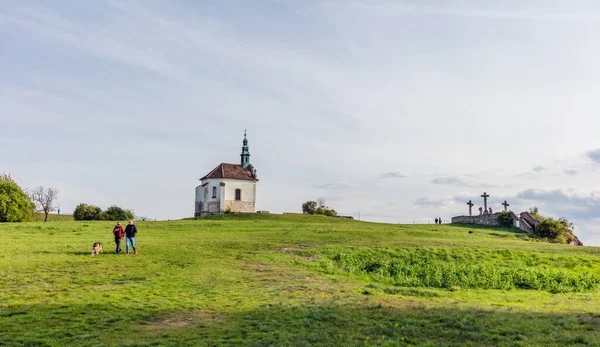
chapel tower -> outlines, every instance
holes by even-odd
[[[246,169],[250,166],[250,155],[249,151],[248,142],[246,135],[246,131],[245,129],[244,135],[242,151],[240,155],[241,159],[241,166]]]

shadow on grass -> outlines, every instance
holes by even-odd
[[[258,309],[229,314],[209,313],[198,310],[176,310],[164,311],[156,308],[89,305],[11,307],[0,314],[0,341],[12,341],[22,345],[86,345],[118,343],[125,346],[178,345],[226,346],[235,345],[269,346],[273,345],[294,346],[325,345],[330,346],[398,345],[453,346],[531,346],[554,345],[561,346],[600,345],[600,315],[582,314],[545,314],[539,313],[450,308],[428,308],[418,303],[408,302],[401,309],[366,303],[361,306],[340,305],[332,301],[328,303],[296,305],[290,304],[268,305]],[[46,324],[35,323],[47,319],[52,323]]]
[[[71,255],[88,256],[92,256],[92,255],[91,251],[67,251],[63,252],[57,251],[41,251],[37,253],[44,254],[66,254]],[[109,256],[113,255],[124,256],[125,253],[116,254],[113,250],[112,252],[102,252],[101,254],[95,255],[93,256],[96,257]]]
[[[302,306],[294,307],[274,306],[230,317],[222,324],[212,327],[210,333],[214,341],[211,345],[223,345],[238,343],[249,343],[253,345],[282,345],[311,346],[317,344],[343,346],[368,345],[494,346],[545,345],[600,345],[600,316],[581,315],[519,313],[515,312],[453,309],[428,309],[416,303],[401,309],[384,307],[377,305],[357,308],[334,305],[320,306]]]

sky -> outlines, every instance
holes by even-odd
[[[600,4],[596,1],[434,1],[349,0],[308,1],[274,0],[252,1],[132,1],[0,1],[0,172],[9,173],[24,189],[41,186],[58,188],[61,212],[69,213],[81,202],[107,207],[113,205],[133,209],[136,215],[163,220],[194,216],[194,190],[200,178],[222,162],[239,163],[244,129],[248,135],[252,163],[258,170],[257,209],[274,213],[299,212],[304,201],[322,198],[341,214],[370,221],[397,223],[431,223],[438,216],[448,223],[453,215],[468,214],[467,200],[475,202],[474,211],[483,205],[482,192],[490,194],[488,205],[499,212],[505,199],[516,213],[537,205],[543,215],[566,218],[575,223],[575,232],[586,245],[600,245],[600,116]]]

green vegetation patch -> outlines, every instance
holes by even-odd
[[[600,273],[597,268],[591,269],[592,263],[590,259],[548,255],[506,250],[487,250],[467,248],[437,248],[415,247],[392,250],[355,247],[334,247],[324,250],[321,265],[329,272],[347,274],[401,287],[464,288],[493,289],[507,290],[514,289],[541,290],[556,293],[595,291],[600,288]]]

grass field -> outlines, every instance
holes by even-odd
[[[315,216],[287,215],[235,215],[202,219],[164,222],[139,222],[137,242],[141,254],[128,256],[113,254],[112,222],[64,222],[0,224],[0,346],[218,346],[222,345],[279,346],[440,346],[569,346],[600,345],[600,248],[538,243],[519,233],[467,226],[378,224]],[[104,242],[104,253],[93,257],[89,254],[94,241]]]
[[[73,215],[60,215],[53,213],[48,215],[48,221],[52,222],[55,221],[74,221]],[[45,216],[44,213],[35,213],[34,216],[35,221],[44,221]]]

